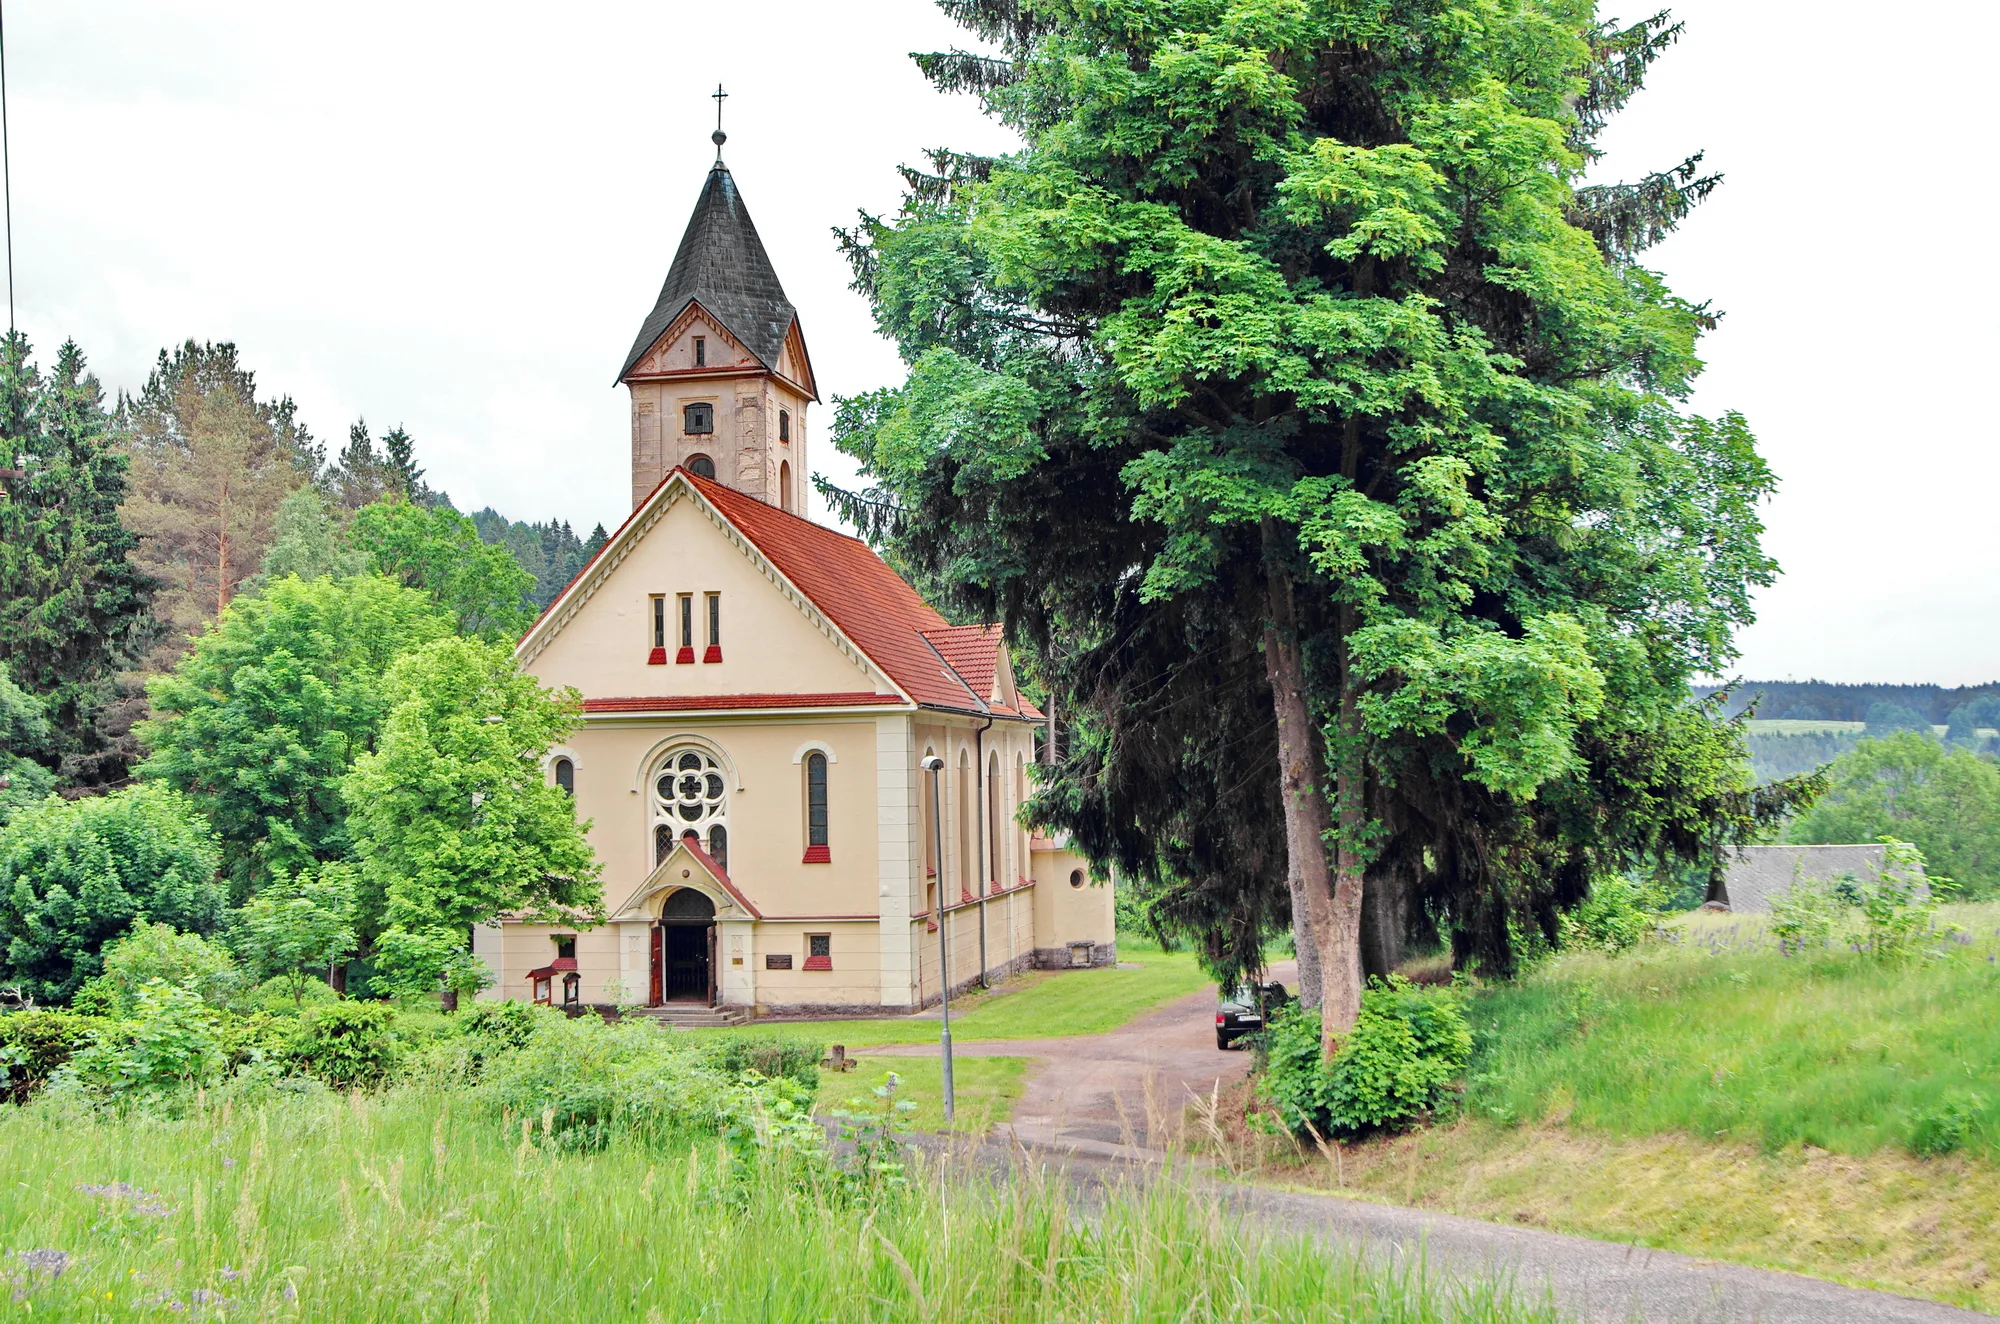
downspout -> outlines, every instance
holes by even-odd
[[[988,976],[987,920],[987,904],[991,881],[985,875],[991,855],[985,835],[988,826],[985,819],[987,792],[985,781],[986,764],[983,749],[983,735],[995,723],[989,705],[982,699],[981,708],[986,714],[984,723],[975,733],[977,848],[979,852],[977,879],[979,888],[979,946],[981,969],[979,979],[981,988],[991,988]]]

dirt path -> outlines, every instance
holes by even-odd
[[[1748,1324],[1954,1324],[1995,1318],[1935,1303],[1845,1286],[1795,1274],[1750,1268],[1638,1247],[1323,1194],[1297,1193],[1212,1180],[1213,1191],[1241,1215],[1280,1231],[1310,1236],[1393,1263],[1416,1261],[1461,1277],[1503,1275],[1532,1298],[1547,1292],[1572,1318],[1606,1324]],[[1249,1054],[1215,1049],[1213,1022],[1216,995],[1211,991],[1182,998],[1108,1034],[1057,1039],[992,1041],[954,1045],[957,1056],[1017,1056],[1035,1059],[1011,1124],[999,1127],[982,1148],[994,1164],[1017,1162],[1022,1150],[1090,1185],[1126,1179],[1149,1180],[1170,1143],[1181,1138],[1190,1104],[1245,1077]],[[857,1049],[862,1058],[936,1055],[935,1044]],[[1272,977],[1294,984],[1288,967]]]

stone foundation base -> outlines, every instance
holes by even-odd
[[[1101,968],[1115,966],[1118,960],[1116,942],[1101,943],[1073,943],[1058,947],[1038,948],[1031,953],[1034,969]]]

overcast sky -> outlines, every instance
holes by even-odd
[[[896,166],[934,145],[997,151],[1009,140],[967,101],[932,93],[905,56],[958,39],[927,0],[521,5],[15,0],[6,33],[18,318],[43,357],[74,336],[109,389],[137,387],[161,347],[189,337],[234,340],[267,394],[291,394],[313,431],[337,450],[352,419],[410,429],[433,481],[467,511],[489,503],[514,518],[616,524],[627,502],[628,426],[616,369],[658,289],[711,157],[715,83],[727,85],[728,160],[804,325],[826,399],[897,381],[901,366],[852,291],[829,229],[897,202]],[[1964,683],[2000,678],[2000,599],[1991,511],[2000,476],[1988,389],[2000,333],[2000,272],[1991,243],[1995,117],[1984,56],[2000,37],[2000,7],[1968,1],[1878,5],[1685,0],[1686,37],[1612,131],[1606,174],[1634,176],[1701,149],[1728,182],[1652,259],[1680,293],[1723,311],[1696,407],[1745,412],[1784,485],[1768,511],[1767,543],[1786,568],[1741,640],[1747,676]],[[814,462],[838,482],[852,471],[824,444]]]

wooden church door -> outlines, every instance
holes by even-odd
[[[661,1006],[664,1000],[664,970],[665,962],[664,941],[665,935],[663,926],[656,924],[650,928],[650,976],[648,1006]]]

